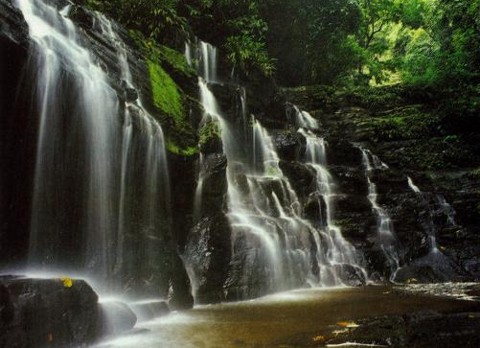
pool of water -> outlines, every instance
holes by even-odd
[[[369,286],[360,288],[315,289],[299,290],[277,294],[250,301],[203,306],[198,306],[189,311],[173,313],[165,317],[152,321],[138,324],[135,331],[107,342],[102,342],[98,347],[131,347],[214,348],[281,347],[319,347],[326,346],[325,337],[332,337],[351,327],[357,326],[356,321],[360,319],[374,316],[402,314],[421,311],[434,310],[441,313],[480,311],[480,302],[405,291],[387,286]]]

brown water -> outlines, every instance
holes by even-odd
[[[348,288],[321,290],[317,289],[301,290],[269,296],[251,301],[197,307],[193,310],[181,313],[173,313],[166,317],[150,322],[136,325],[145,330],[102,344],[101,347],[120,347],[217,348],[276,347],[322,347],[325,337],[331,337],[359,319],[374,316],[392,314],[402,314],[427,310],[433,310],[443,313],[467,311],[480,311],[480,306],[478,302],[410,293],[383,286],[371,286],[362,288]]]

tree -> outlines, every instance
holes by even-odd
[[[332,83],[350,69],[351,65],[352,47],[347,44],[349,35],[356,31],[359,20],[359,10],[357,5],[354,1],[346,0],[266,0],[261,3],[260,7],[262,16],[266,21],[268,25],[267,39],[268,51],[278,62],[277,77],[283,85],[294,85],[316,83]]]

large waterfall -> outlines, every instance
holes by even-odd
[[[67,18],[70,5],[60,11],[53,6],[37,0],[19,0],[17,4],[28,24],[32,42],[28,69],[33,79],[24,82],[34,84],[32,112],[39,118],[37,150],[33,190],[29,258],[29,271],[71,272],[92,278],[103,290],[120,290],[127,284],[131,291],[148,281],[154,288],[161,270],[162,253],[166,251],[165,238],[170,232],[168,173],[162,128],[144,108],[140,99],[126,97],[112,87],[111,76],[100,66],[87,45],[85,35]],[[130,70],[128,53],[113,24],[100,14],[94,19],[101,31],[114,48],[122,81],[117,82],[125,88],[125,94],[135,89]]]
[[[185,51],[188,61],[197,63],[201,101],[205,111],[202,124],[214,123],[220,128],[224,154],[227,160],[227,214],[231,230],[231,244],[232,252],[229,268],[228,287],[234,288],[232,298],[248,298],[253,291],[268,292],[284,290],[304,286],[325,286],[342,285],[347,279],[345,272],[353,272],[362,282],[368,277],[361,264],[361,255],[342,236],[340,229],[333,224],[331,198],[335,193],[331,176],[326,167],[325,145],[323,140],[313,132],[319,130],[316,121],[308,114],[298,110],[297,119],[293,124],[306,141],[305,154],[299,159],[311,173],[316,183],[312,195],[317,197],[319,213],[313,220],[306,219],[300,200],[287,177],[280,167],[280,160],[271,137],[267,131],[253,115],[247,117],[245,89],[237,85],[240,103],[240,113],[235,120],[229,118],[222,112],[210,87],[219,83],[216,62],[216,49],[207,43],[200,42],[192,48],[188,43]],[[200,169],[195,201],[196,213],[200,210],[204,171]],[[203,278],[198,265],[191,264],[193,278]],[[201,154],[201,168],[203,162]]]

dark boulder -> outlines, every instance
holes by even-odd
[[[63,279],[36,279],[17,277],[0,277],[0,347],[73,347],[84,346],[93,342],[100,334],[97,324],[99,319],[98,304],[98,296],[85,281],[67,278]]]
[[[460,281],[464,280],[466,273],[448,257],[439,251],[429,253],[425,256],[415,260],[410,264],[400,268],[396,274],[393,280],[399,282],[410,282],[431,283],[451,281]]]

